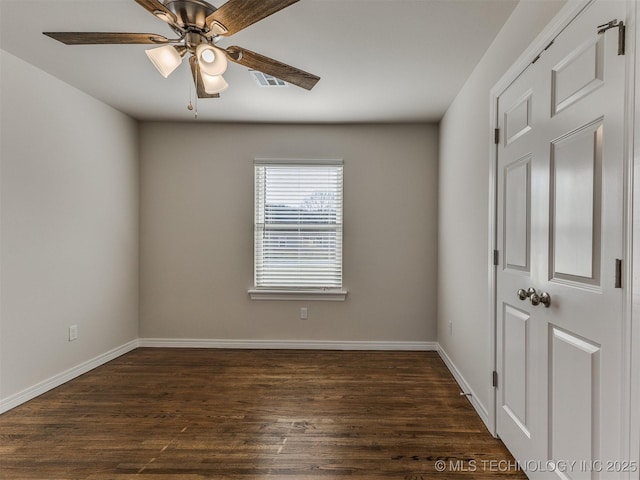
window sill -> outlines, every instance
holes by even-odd
[[[348,291],[342,289],[312,290],[278,289],[250,289],[248,292],[250,296],[251,300],[294,300],[309,301],[313,300],[322,301],[345,301]]]

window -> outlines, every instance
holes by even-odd
[[[254,264],[255,288],[250,291],[252,298],[299,298],[310,294],[332,300],[343,300],[346,293],[342,289],[342,199],[343,167],[341,161],[303,161],[255,160],[255,189]]]

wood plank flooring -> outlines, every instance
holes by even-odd
[[[0,416],[0,478],[10,480],[39,480],[86,479],[90,480],[315,479],[444,479],[526,478],[500,441],[492,438],[435,352],[370,352],[172,349],[138,349]],[[438,460],[444,461],[444,472],[437,472]]]

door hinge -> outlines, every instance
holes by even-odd
[[[498,373],[497,371],[493,371],[492,378],[492,385],[493,387],[497,387],[498,385]]]
[[[615,288],[622,288],[622,260],[620,259],[616,259],[615,264]]]
[[[493,264],[494,266],[498,266],[499,264],[499,251],[497,250],[493,250]]]
[[[618,28],[618,55],[625,55],[625,36],[626,28],[623,21],[619,21],[615,19],[607,23],[598,26],[598,34],[603,34],[608,30],[614,28]]]
[[[495,128],[494,131],[494,140],[495,144],[499,144],[500,140],[500,130],[499,128]]]
[[[531,64],[535,64],[540,58],[545,51],[546,51],[554,44],[555,40],[554,38],[545,48],[544,48],[542,52],[541,52],[532,60]]]

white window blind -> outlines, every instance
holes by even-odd
[[[255,287],[274,289],[330,289],[342,287],[342,271],[343,169],[341,161],[324,161],[304,162],[255,160]]]

